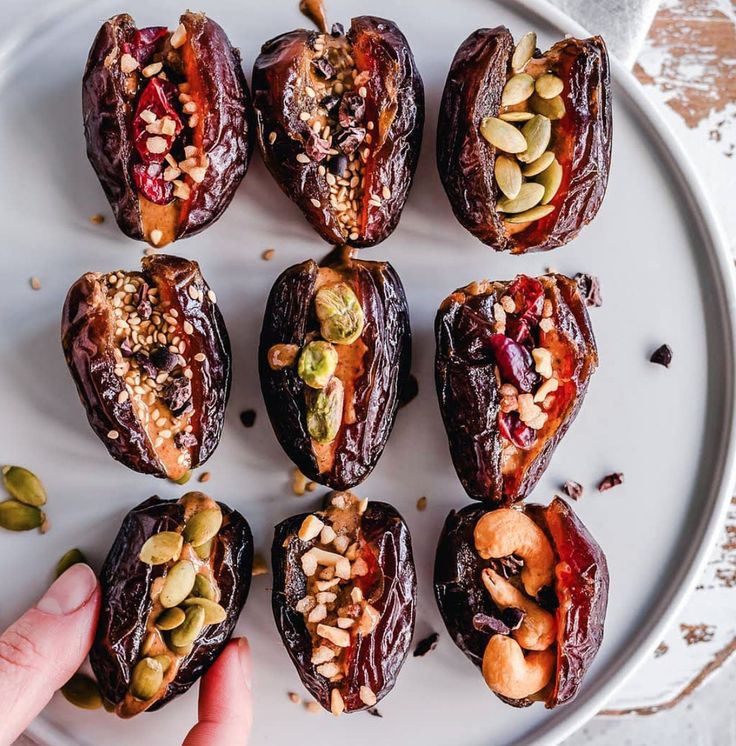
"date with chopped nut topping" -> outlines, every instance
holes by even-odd
[[[476,282],[456,291],[443,302],[436,317],[436,379],[438,396],[456,472],[469,496],[493,505],[508,505],[523,499],[540,479],[557,445],[577,414],[598,361],[596,345],[585,304],[576,281],[557,273],[534,278],[521,274],[511,282]]]
[[[171,256],[162,255],[143,258],[141,272],[119,270],[105,274],[87,273],[74,283],[67,294],[62,317],[62,343],[68,366],[93,429],[115,459],[136,471],[177,480],[209,458],[220,440],[231,381],[230,345],[224,322],[216,303],[216,297],[203,278],[196,262]]]
[[[100,573],[102,591],[101,616],[89,658],[102,693],[119,717],[128,718],[147,710],[156,710],[187,690],[210,667],[229,640],[249,593],[254,545],[250,529],[244,516],[200,492],[189,492],[177,501],[152,497],[128,512]]]
[[[391,690],[410,648],[415,621],[416,577],[408,528],[396,510],[387,503],[362,501],[349,492],[335,492],[327,496],[324,510],[287,519],[276,527],[272,551],[273,583],[272,608],[281,637],[304,685],[323,707],[336,715],[372,708]]]
[[[127,235],[160,248],[177,239],[197,233],[219,218],[230,202],[247,169],[252,147],[249,91],[242,71],[239,52],[233,48],[221,27],[202,13],[186,12],[173,32],[164,27],[137,28],[129,14],[118,14],[103,24],[90,51],[83,79],[83,114],[88,156],[111,205],[120,229]]]
[[[611,87],[606,46],[601,37],[563,39],[543,54],[536,46],[536,33],[527,33],[516,45],[507,27],[475,30],[460,46],[450,68],[441,104],[437,140],[437,164],[443,184],[459,223],[494,250],[521,253],[551,249],[569,242],[595,217],[606,191],[611,151]]]
[[[330,34],[299,29],[267,41],[256,60],[252,75],[258,144],[269,169],[283,191],[300,207],[316,231],[329,243],[363,248],[384,241],[397,225],[412,182],[421,144],[424,115],[423,85],[407,40],[393,22],[370,16],[354,17],[346,34],[337,23]]]
[[[388,263],[353,260],[348,252],[333,252],[321,266],[310,260],[287,269],[275,282],[266,307],[260,341],[259,364],[261,386],[269,417],[280,444],[305,476],[316,482],[338,489],[350,489],[368,476],[381,456],[392,428],[410,366],[411,340],[407,300],[399,277]]]
[[[556,497],[548,506],[526,505],[522,508],[504,508],[488,511],[484,506],[470,506],[449,514],[441,534],[435,560],[434,583],[436,600],[451,639],[482,673],[488,687],[506,703],[521,708],[543,700],[548,709],[572,701],[601,644],[607,605],[609,581],[607,563],[601,548],[565,501]],[[519,574],[507,578],[496,570],[499,560],[512,555],[523,563]]]

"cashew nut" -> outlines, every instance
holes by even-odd
[[[547,649],[555,641],[556,629],[556,622],[554,616],[542,608],[518,589],[489,567],[482,571],[482,581],[497,606],[502,609],[512,607],[520,608],[525,612],[525,616],[519,628],[511,633],[512,637],[525,649],[539,651]]]
[[[490,689],[503,696],[513,699],[522,699],[538,692],[544,688],[553,676],[557,657],[551,649],[529,653],[525,656],[519,644],[511,638],[503,635],[493,635],[487,645],[483,656],[482,671],[485,680]]]
[[[555,560],[555,555],[551,545],[542,529],[530,518],[520,511],[508,507],[485,513],[475,526],[474,533],[475,546],[481,558],[486,559],[504,557],[513,554],[523,559],[524,563],[521,573],[521,579],[527,593],[535,598],[541,588],[552,583]]]

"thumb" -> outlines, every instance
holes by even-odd
[[[63,685],[81,665],[93,641],[100,601],[98,582],[91,568],[84,564],[75,564],[58,578],[34,607],[25,613],[0,636],[0,702],[4,703],[4,714],[0,721],[0,744],[10,744],[47,703],[55,691]]]

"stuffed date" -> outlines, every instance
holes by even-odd
[[[507,703],[520,708],[542,700],[549,709],[573,699],[602,642],[609,583],[607,564],[602,550],[565,501],[556,497],[548,507],[534,505],[488,511],[482,506],[470,506],[448,515],[437,549],[434,580],[436,600],[452,640],[479,669],[490,689]]]
[[[351,493],[333,493],[327,497],[325,510],[288,518],[276,527],[272,552],[273,582],[272,603],[276,623],[285,646],[305,686],[321,705],[336,715],[372,707],[391,690],[409,650],[415,622],[416,580],[409,532],[401,517],[393,507],[385,503],[360,500]]]
[[[237,49],[233,48],[221,27],[203,14],[186,12],[173,32],[159,26],[138,29],[129,14],[118,14],[103,24],[91,48],[83,80],[83,114],[88,157],[108,198],[119,226],[127,236],[161,247],[179,238],[195,234],[219,218],[230,202],[247,169],[252,147],[249,94]]]
[[[207,670],[228,642],[249,592],[254,545],[247,521],[237,512],[199,492],[189,492],[177,501],[152,497],[134,508],[125,518],[100,574],[102,593],[101,614],[90,658],[101,692],[120,717],[128,718],[147,710],[156,710],[189,688]]]
[[[336,252],[321,266],[310,260],[288,269],[277,279],[269,297],[260,340],[259,365],[262,390],[272,426],[283,448],[307,478],[336,489],[349,489],[365,479],[377,463],[392,429],[399,403],[399,396],[408,378],[411,354],[411,338],[407,302],[399,277],[388,263],[354,260],[345,252]]]
[[[74,283],[67,294],[62,320],[62,344],[67,362],[91,426],[113,457],[135,471],[176,480],[209,458],[220,440],[231,380],[230,343],[214,292],[208,287],[196,262],[164,255],[143,258],[141,272],[87,273]]]
[[[397,225],[413,179],[421,144],[424,113],[423,85],[407,41],[393,22],[368,15],[354,18],[347,33],[336,23],[330,35],[302,29],[280,35],[264,45],[253,69],[253,91],[257,138],[265,163],[284,192],[300,207],[316,231],[329,243],[357,247],[373,246],[387,238]]]
[[[437,160],[439,173],[457,219],[468,230],[495,250],[519,253],[551,249],[569,242],[596,215],[606,190],[611,152],[611,87],[607,52],[602,37],[561,40],[544,54],[536,47],[536,35],[530,31],[516,46],[506,27],[476,30],[458,49],[448,74],[440,110],[437,141]]]
[[[524,498],[539,480],[556,447],[577,414],[587,390],[589,379],[597,366],[597,350],[585,304],[575,281],[557,273],[534,278],[520,274],[511,282],[477,282],[456,291],[443,301],[436,318],[436,381],[438,397],[453,460],[459,479],[469,496],[493,506],[508,505]]]

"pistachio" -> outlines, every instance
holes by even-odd
[[[170,633],[170,640],[173,646],[177,648],[185,648],[193,644],[204,626],[205,622],[205,611],[202,605],[191,605],[186,608],[184,622]]]
[[[214,586],[206,576],[200,573],[196,575],[192,591],[192,595],[200,598],[204,598],[213,601],[217,601],[217,593]]]
[[[154,697],[160,688],[163,682],[163,671],[160,662],[153,658],[147,657],[140,660],[136,665],[131,676],[130,692],[137,699],[145,701]]]
[[[529,100],[529,104],[532,110],[536,113],[545,116],[551,120],[560,120],[565,114],[565,105],[563,99],[559,96],[549,99],[545,99],[539,96],[535,93]]]
[[[139,558],[145,563],[151,565],[156,565],[163,564],[178,558],[181,552],[183,542],[182,535],[176,532],[169,531],[165,531],[153,535],[146,541],[140,551]]]
[[[209,559],[211,553],[213,542],[212,538],[210,540],[194,548],[195,553],[200,559],[205,560]]]
[[[24,504],[39,507],[47,503],[47,494],[41,482],[36,475],[23,467],[6,465],[2,467],[3,481],[5,487],[12,497]]]
[[[103,704],[102,697],[97,683],[90,677],[81,673],[75,673],[61,688],[61,692],[65,699],[77,707],[90,710],[99,709]]]
[[[167,608],[156,618],[155,625],[159,630],[168,631],[176,628],[184,621],[185,615],[183,610],[177,607]]]
[[[504,155],[500,155],[495,159],[494,173],[497,185],[503,194],[510,199],[514,199],[518,194],[522,184],[522,172],[516,160]]]
[[[165,654],[155,656],[154,660],[158,661],[162,668],[162,672],[165,674],[169,668],[171,664],[171,659],[169,655]]]
[[[82,563],[88,563],[83,553],[78,548],[74,548],[67,551],[58,561],[55,568],[55,578],[59,577],[70,567],[75,564]]]
[[[306,414],[308,431],[311,437],[318,443],[328,443],[334,440],[340,428],[342,421],[344,398],[344,390],[342,382],[335,376],[323,390],[315,391],[310,389],[306,393],[306,400],[307,410]]]
[[[490,144],[507,153],[520,153],[526,150],[527,146],[525,138],[519,130],[510,123],[495,117],[484,117],[481,122],[480,129],[481,134]]]
[[[544,99],[552,99],[560,95],[564,89],[564,83],[560,78],[550,73],[546,73],[538,78],[535,83],[535,89],[538,96]]]
[[[45,519],[45,514],[36,507],[19,502],[15,500],[7,500],[0,503],[0,527],[14,531],[25,531],[41,527]]]
[[[193,564],[187,560],[180,560],[173,565],[169,570],[166,576],[163,587],[159,596],[159,601],[164,608],[170,609],[180,604],[191,592],[193,588],[196,574],[196,571]]]
[[[540,184],[533,182],[525,182],[522,186],[517,197],[513,200],[503,199],[499,200],[497,204],[497,211],[507,213],[518,213],[523,212],[537,205],[541,200],[544,193],[544,187]]]
[[[545,151],[539,158],[526,165],[521,169],[521,173],[526,177],[534,176],[545,170],[552,162],[555,158],[554,152],[550,151]]]
[[[334,375],[338,362],[338,355],[331,343],[319,340],[308,343],[302,350],[298,364],[298,374],[307,386],[317,389],[323,388]]]
[[[522,71],[533,55],[537,44],[537,38],[535,32],[528,32],[520,39],[516,47],[512,56],[511,63],[512,69],[516,72]]]
[[[551,205],[539,205],[523,212],[515,214],[512,216],[505,218],[506,221],[513,224],[517,224],[535,221],[551,213],[555,208]]]
[[[512,111],[499,114],[499,118],[507,122],[524,122],[529,120],[534,116],[534,112],[522,111]]]
[[[542,115],[537,115],[524,124],[521,131],[527,143],[527,147],[524,152],[517,154],[517,158],[524,163],[530,163],[538,159],[546,150],[551,138],[551,120]]]
[[[220,529],[222,524],[222,511],[218,508],[200,510],[196,513],[187,521],[183,534],[184,540],[196,548],[208,542],[216,536]]]
[[[524,73],[520,73],[513,76],[507,81],[502,93],[501,106],[512,106],[521,103],[530,97],[535,89],[535,80],[529,75]]]
[[[198,597],[190,597],[183,602],[183,606],[187,608],[194,606],[198,606],[204,609],[204,625],[211,625],[220,623],[226,619],[227,614],[224,608],[220,604],[206,598]]]
[[[537,176],[536,181],[544,187],[544,194],[541,200],[541,205],[546,205],[554,198],[562,182],[563,170],[561,165],[555,158],[551,163],[547,168]]]
[[[336,344],[350,344],[361,336],[364,325],[364,315],[363,310],[354,291],[348,284],[341,282],[333,285],[321,287],[317,292],[315,298],[315,307],[317,316],[320,322],[320,328],[323,339]]]

